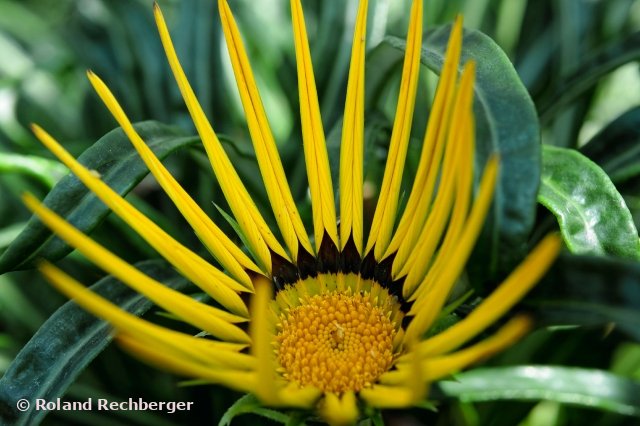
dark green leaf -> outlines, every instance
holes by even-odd
[[[598,164],[617,186],[623,185],[640,174],[640,107],[635,107],[620,116],[609,124],[580,149],[583,154]]]
[[[476,251],[476,262],[489,276],[497,271],[507,271],[522,257],[526,239],[533,225],[540,172],[539,126],[533,103],[504,52],[487,36],[477,31],[466,30],[463,37],[462,64],[473,58],[477,63],[474,110],[475,114],[477,139],[476,172],[477,177],[491,154],[496,153],[500,156],[501,171],[494,198],[494,206],[489,214],[480,245]],[[367,99],[377,99],[381,94],[386,83],[399,68],[405,51],[405,40],[388,36],[369,56],[367,63]],[[427,32],[422,51],[422,64],[439,73],[443,64],[446,45],[451,27],[445,26]]]
[[[479,402],[501,400],[549,400],[574,405],[599,409],[632,416],[640,416],[640,384],[614,375],[602,370],[531,365],[531,366],[486,368],[477,369],[456,375],[456,381],[442,381],[437,383],[437,390],[446,397],[459,399],[466,402]]]
[[[251,394],[247,394],[236,401],[225,413],[218,424],[218,426],[227,426],[231,425],[231,421],[236,417],[243,414],[255,414],[282,424],[287,424],[289,420],[289,416],[278,411],[266,408],[265,409],[255,396]]]
[[[85,311],[73,302],[69,301],[54,313],[42,326],[16,357],[0,381],[0,423],[17,426],[37,424],[47,411],[30,409],[22,413],[16,409],[17,400],[24,399],[32,403],[39,398],[50,402],[61,396],[78,375],[111,341],[110,328],[108,324]],[[112,277],[105,277],[91,287],[93,291],[125,310],[140,316],[152,306],[152,302],[141,295],[131,290]],[[189,282],[163,261],[146,261],[135,265],[141,271],[171,288],[178,289],[184,288]]]
[[[565,243],[571,251],[578,254],[608,254],[633,259],[640,259],[640,241],[630,213],[623,199],[607,175],[597,165],[577,151],[545,145],[543,151],[543,172],[538,200],[557,217]]]
[[[591,256],[581,256],[562,254],[544,278],[536,287],[531,295],[526,300],[535,307],[536,314],[542,323],[548,325],[601,325],[613,323],[616,327],[638,341],[640,341],[640,266],[638,262],[613,257]]]
[[[574,65],[574,71],[558,83],[556,83],[554,88],[542,101],[538,102],[540,118],[543,123],[550,121],[556,117],[563,107],[579,98],[590,89],[604,76],[620,66],[640,58],[640,32],[635,32],[627,37],[606,46],[586,59],[583,63]]]
[[[116,129],[104,136],[78,158],[80,162],[90,169],[96,170],[100,174],[103,181],[121,195],[128,193],[149,171],[121,129]],[[68,175],[57,183],[44,200],[45,205],[52,209],[81,231],[89,232],[95,228],[108,213],[109,209],[82,184],[75,176]],[[24,230],[0,257],[0,273],[4,272],[32,267],[36,259],[43,258],[54,260],[61,258],[71,251],[70,247],[59,239],[53,236],[50,230],[42,225],[38,219],[32,217]],[[200,140],[195,137],[185,137],[173,128],[153,121],[136,124],[136,130],[161,160],[176,150],[196,143]]]

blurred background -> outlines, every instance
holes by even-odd
[[[90,87],[84,72],[94,70],[110,87],[133,121],[156,120],[190,135],[195,133],[162,51],[149,0],[0,0],[0,254],[19,233],[30,216],[19,198],[27,190],[42,198],[66,172],[32,135],[28,124],[37,122],[77,156],[117,125]],[[509,57],[532,98],[540,118],[542,143],[575,148],[583,145],[625,112],[632,125],[639,123],[640,92],[640,0],[425,0],[425,30],[449,23],[461,12],[467,28],[480,30],[494,39]],[[214,0],[159,0],[172,34],[180,60],[215,130],[222,135],[230,154],[259,203],[268,203],[252,160],[253,155]],[[245,41],[271,125],[285,161],[292,188],[298,199],[304,198],[306,190],[304,164],[296,159],[301,155],[295,65],[288,0],[229,0]],[[216,421],[239,395],[213,387],[181,387],[177,378],[146,367],[112,346],[100,354],[69,390],[68,398],[107,397],[114,400],[143,395],[148,400],[193,400],[201,417]],[[640,381],[640,346],[613,330],[595,327],[569,332],[540,330],[492,362],[504,365],[523,363],[565,364],[605,369]],[[303,0],[325,131],[329,135],[340,126],[357,1]],[[441,406],[440,415],[420,410],[389,415],[390,424],[481,424],[504,425],[626,424],[627,418],[594,410],[568,407],[555,402],[527,403],[475,403],[453,402]],[[0,275],[0,374],[5,371],[19,350],[65,300],[47,286],[35,271],[27,270]],[[167,158],[170,170],[218,223],[223,222],[213,203],[225,205],[200,149],[193,146]],[[410,0],[370,0],[367,41],[371,49],[389,35],[405,37],[409,14]],[[180,239],[194,246],[197,242],[182,225],[183,221],[152,180],[144,179],[128,198]],[[159,425],[198,424],[193,417],[144,415],[122,412],[111,418],[85,413],[59,412],[48,417],[44,424],[113,425]],[[158,256],[116,218],[109,216],[92,233],[95,238],[132,262]],[[366,99],[368,110],[387,132],[393,119],[399,76],[397,72],[377,99]],[[414,132],[418,136],[424,129],[437,76],[423,68]],[[93,283],[103,275],[74,252],[60,263],[85,283]],[[640,217],[640,203],[637,183],[621,180],[619,187],[635,217]],[[383,153],[371,160],[372,174],[384,161]],[[255,418],[239,418],[251,425]],[[377,142],[384,149],[386,137]]]

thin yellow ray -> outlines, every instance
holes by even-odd
[[[485,168],[478,193],[465,227],[464,231],[458,241],[454,255],[451,256],[447,265],[437,277],[430,272],[409,300],[416,300],[409,314],[414,314],[415,316],[407,328],[404,341],[411,341],[411,339],[418,339],[431,325],[441,309],[455,281],[459,276],[470,254],[482,227],[492,199],[498,170],[498,158],[494,156],[489,159]]]
[[[270,250],[290,261],[290,258],[272,233],[243,184],[224,150],[193,91],[180,64],[160,8],[156,3],[154,7],[154,13],[161,40],[169,63],[191,117],[201,138],[213,169],[227,201],[252,251],[257,258],[259,264],[271,273],[271,257]]]
[[[560,251],[561,245],[561,240],[555,233],[544,238],[522,263],[510,274],[508,278],[469,315],[463,320],[441,333],[422,342],[417,346],[422,357],[438,355],[451,351],[477,335],[503,315],[510,309],[534,286],[550,267]]]
[[[37,138],[86,185],[93,193],[142,237],[181,273],[204,291],[233,312],[248,318],[248,310],[236,292],[247,290],[241,284],[223,273],[174,239],[136,209],[75,159],[56,141],[40,127],[33,125],[32,129]]]
[[[339,177],[340,191],[340,237],[341,249],[343,249],[350,236],[352,236],[358,253],[363,256],[363,160],[364,126],[364,109],[365,75],[364,71],[365,59],[366,24],[367,18],[368,0],[361,0],[357,16],[354,34],[344,114],[340,155],[340,173]]]
[[[412,6],[401,82],[395,118],[390,141],[389,152],[377,205],[375,211],[365,251],[366,254],[375,246],[374,253],[376,260],[380,261],[389,244],[395,222],[402,178],[412,123],[420,64],[420,60],[422,37],[422,28],[423,4],[422,0],[414,0]]]
[[[230,322],[245,322],[245,318],[230,313],[198,302],[183,294],[167,287],[146,275],[113,254],[76,229],[59,216],[47,208],[31,195],[27,194],[22,197],[25,204],[43,223],[69,244],[77,249],[97,265],[133,289],[146,296],[159,306],[183,320],[224,340],[241,343],[245,343],[249,341],[248,335]]]
[[[268,319],[269,303],[272,297],[271,283],[265,278],[260,278],[254,284],[255,292],[251,300],[251,320],[249,324],[249,331],[252,342],[251,353],[257,360],[257,366],[256,370],[257,380],[255,392],[259,399],[266,404],[272,404],[277,403],[276,372],[277,367],[272,343],[273,337]]]
[[[145,143],[139,135],[112,93],[103,81],[90,70],[87,75],[96,92],[124,131],[148,168],[194,230],[198,237],[227,271],[235,278],[243,283],[247,288],[251,288],[250,279],[244,268],[259,272],[259,268],[225,235],[184,190]]]
[[[456,179],[456,198],[454,202],[453,211],[445,236],[431,267],[431,273],[435,275],[439,274],[442,268],[446,267],[449,258],[454,255],[456,248],[456,244],[464,228],[465,221],[466,221],[472,194],[473,168],[474,162],[473,158],[474,148],[474,127],[471,117],[460,125],[464,130],[462,139],[466,145],[462,150],[462,157]]]
[[[252,71],[247,54],[235,21],[226,0],[219,0],[219,11],[227,46],[254,147],[260,170],[275,217],[286,245],[295,261],[300,243],[310,254],[314,252],[292,196],[277,148],[274,140]]]
[[[415,402],[413,389],[399,384],[391,386],[383,384],[375,384],[370,388],[365,388],[360,391],[359,396],[369,406],[384,409],[398,409],[412,406]]]
[[[422,361],[423,379],[426,383],[441,379],[459,371],[473,364],[488,358],[512,345],[530,330],[533,324],[529,317],[522,315],[513,318],[492,336],[474,345],[451,354],[432,358],[427,357]],[[388,386],[401,385],[410,379],[411,371],[407,363],[408,357],[397,364],[398,369],[383,374],[380,378],[380,382]]]
[[[282,406],[284,407],[306,409],[312,408],[323,393],[321,390],[315,387],[311,386],[300,387],[299,383],[281,381],[279,384],[277,400],[278,400],[277,406]]]
[[[164,370],[177,374],[218,384],[242,392],[253,392],[255,385],[255,373],[251,372],[234,370],[213,369],[184,359],[179,357],[173,357],[165,353],[153,349],[137,341],[126,334],[116,336],[116,341],[127,351],[146,362]]]
[[[325,394],[325,399],[321,402],[320,415],[331,425],[354,425],[358,419],[359,413],[356,396],[351,390],[340,395],[330,392]]]
[[[328,157],[318,101],[305,23],[300,0],[291,0],[292,20],[296,56],[302,133],[306,166],[312,202],[315,242],[316,250],[319,250],[325,232],[335,245],[340,247],[338,236],[334,197]]]
[[[473,169],[473,156],[475,131],[471,110],[475,69],[474,62],[470,60],[465,66],[462,77],[457,104],[455,108],[452,123],[456,123],[450,134],[450,144],[455,145],[455,157],[451,163],[445,161],[443,175],[433,208],[420,234],[419,242],[408,257],[407,261],[398,274],[399,276],[407,274],[402,294],[410,295],[422,281],[428,270],[432,270],[448,259],[446,256],[455,248],[455,243],[466,219],[471,192],[471,181]],[[441,249],[435,259],[432,258],[437,247],[442,239]],[[409,246],[401,245],[398,254],[403,253],[409,250]],[[445,227],[451,209],[453,209],[448,226]],[[455,194],[455,202],[451,204]],[[430,259],[429,263],[424,261]]]
[[[230,368],[248,370],[253,368],[255,359],[239,352],[246,345],[208,340],[199,338],[162,327],[139,318],[121,309],[88,289],[58,268],[47,262],[43,262],[37,266],[47,280],[59,291],[75,301],[79,305],[94,315],[108,322],[115,327],[118,333],[125,332],[132,337],[147,344],[162,348],[161,352],[177,354],[181,357],[187,357],[201,363],[214,367]]]
[[[408,248],[402,257],[399,252],[394,259],[394,264],[404,264],[408,255],[415,246],[425,221],[435,187],[442,155],[451,123],[451,114],[456,98],[455,85],[457,77],[462,41],[462,17],[458,16],[452,28],[444,63],[426,130],[418,168],[411,192],[402,216],[384,257],[388,256],[397,251],[401,244]]]

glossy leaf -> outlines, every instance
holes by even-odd
[[[277,423],[289,424],[290,417],[287,415],[278,411],[264,407],[253,394],[246,394],[235,402],[231,407],[229,407],[219,422],[217,426],[230,426],[233,419],[238,416],[244,414],[254,414],[271,420]]]
[[[108,324],[82,309],[70,300],[54,313],[23,348],[11,364],[5,374],[0,380],[0,423],[17,426],[37,424],[48,411],[33,409],[35,400],[39,398],[52,401],[64,394],[67,388],[83,370],[111,341],[110,328]],[[141,295],[131,290],[112,277],[106,277],[94,284],[92,290],[126,310],[136,315],[141,315],[152,306],[152,302]],[[173,270],[169,265],[161,261],[146,261],[135,265],[138,269],[168,286],[178,290],[186,287],[188,281]],[[19,399],[25,399],[30,402],[32,408],[24,412],[17,411],[16,404]]]
[[[474,264],[486,278],[499,271],[508,271],[523,255],[524,243],[533,225],[540,170],[539,126],[534,106],[512,65],[505,54],[489,37],[476,30],[464,30],[461,64],[474,59],[477,64],[474,109],[476,124],[477,147],[476,162],[476,180],[490,155],[496,152],[500,157],[500,175],[496,188],[494,203],[475,254]],[[367,99],[377,99],[393,73],[397,71],[405,51],[405,40],[388,36],[381,44],[372,51],[367,62]],[[435,72],[440,72],[451,26],[443,26],[427,32],[424,41],[421,62]]]
[[[635,340],[640,342],[640,262],[612,257],[592,256],[579,256],[566,253],[561,255],[544,278],[527,298],[527,303],[532,306],[540,323],[546,325],[596,325],[601,326],[608,324],[625,333]]]
[[[148,172],[148,170],[124,134],[119,128],[104,136],[88,149],[78,158],[81,163],[99,173],[103,181],[121,195],[127,194]],[[89,232],[96,227],[109,212],[108,208],[83,185],[75,176],[67,175],[58,182],[44,200],[45,205],[56,212],[77,228],[84,232]],[[0,257],[0,273],[32,267],[36,258],[44,258],[52,260],[59,259],[71,251],[70,247],[52,235],[51,231],[40,223],[36,218],[32,217],[25,228]],[[164,158],[176,150],[199,142],[198,138],[184,136],[171,127],[154,122],[143,122],[135,126],[140,135],[159,158]]]
[[[0,152],[0,174],[5,173],[17,173],[26,175],[36,179],[48,188],[52,187],[61,177],[68,173],[68,169],[59,163],[42,157],[14,154]]]
[[[578,151],[544,145],[543,154],[543,170],[538,200],[557,217],[566,246],[575,254],[608,254],[633,259],[640,259],[640,241],[630,213],[622,197],[604,171]]]
[[[484,368],[476,369],[456,375],[455,381],[442,381],[437,384],[437,388],[445,397],[458,399],[468,402],[480,402],[502,400],[522,400],[535,401],[544,399],[578,406],[595,408],[625,415],[640,417],[640,383],[622,378],[601,370],[563,367],[531,365],[530,366]]]

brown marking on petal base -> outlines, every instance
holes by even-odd
[[[296,282],[300,277],[297,266],[271,250],[272,271],[274,287],[277,290],[283,289],[284,285]]]
[[[314,277],[317,275],[316,262],[316,258],[311,254],[305,250],[303,246],[300,243],[298,249],[297,265],[299,273],[300,279],[304,280],[309,277]]]
[[[356,246],[351,233],[340,255],[340,259],[339,268],[341,272],[346,273],[357,273],[360,271],[360,267],[362,260]]]
[[[317,265],[317,273],[337,273],[339,270],[339,260],[340,254],[336,245],[326,232],[323,235],[323,236],[319,251],[318,250]]]

